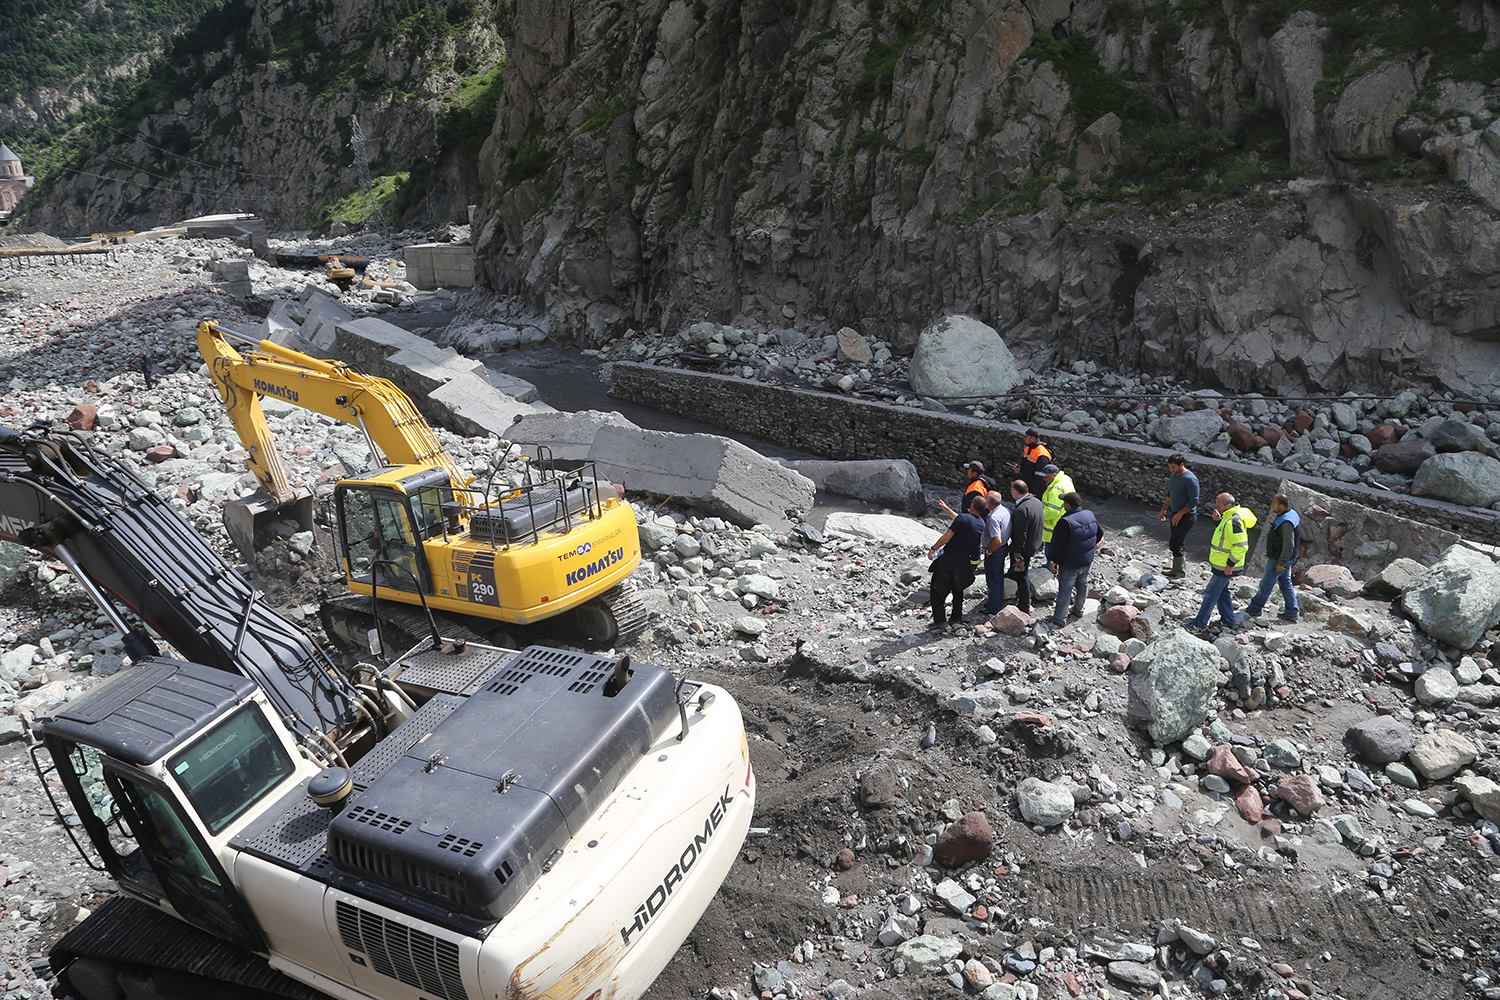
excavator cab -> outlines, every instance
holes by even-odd
[[[255,807],[307,777],[289,737],[268,712],[264,697],[248,678],[195,664],[151,657],[64,708],[42,726],[42,740],[32,748],[33,761],[59,819],[90,866],[109,873],[125,891],[213,935],[253,951],[265,948],[265,936],[247,904],[229,877],[218,853],[235,827],[260,811]],[[56,792],[59,784],[92,849],[80,842]]]

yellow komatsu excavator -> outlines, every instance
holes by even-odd
[[[246,461],[275,509],[297,502],[266,419],[260,398],[270,397],[361,428],[377,467],[339,481],[334,492],[337,546],[351,597],[326,605],[328,629],[339,639],[360,647],[393,625],[410,635],[421,635],[428,612],[448,620],[443,630],[480,639],[511,639],[518,626],[542,626],[555,637],[594,647],[612,646],[643,628],[647,617],[627,581],[642,557],[632,508],[599,480],[591,464],[560,471],[546,461],[528,462],[524,483],[478,485],[474,476],[459,468],[406,394],[388,380],[359,372],[342,363],[313,358],[267,340],[254,340],[207,320],[198,326],[198,345],[248,456]],[[385,600],[422,608],[387,610]]]

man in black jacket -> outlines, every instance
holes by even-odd
[[[1027,575],[1032,560],[1042,548],[1044,510],[1040,499],[1032,493],[1024,481],[1019,479],[1011,482],[1010,489],[1014,504],[1011,516],[1010,569],[1007,576],[1017,582],[1016,604],[1020,611],[1031,613],[1032,594]]]
[[[952,611],[947,623],[962,624],[962,603],[964,590],[974,582],[980,558],[980,543],[987,511],[987,502],[983,493],[969,494],[965,513],[957,514],[947,530],[929,552],[931,567],[930,595],[933,618],[932,629],[942,629],[945,623],[944,614],[948,596],[952,594]]]

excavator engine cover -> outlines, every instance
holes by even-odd
[[[358,883],[366,881],[473,920],[497,921],[517,903],[574,834],[656,741],[664,737],[678,718],[673,676],[658,668],[638,664],[618,691],[611,683],[616,660],[534,645],[518,654],[484,686],[366,788],[357,792],[330,825],[327,845],[337,873]]]

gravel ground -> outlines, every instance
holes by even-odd
[[[1015,997],[1472,995],[1499,998],[1500,829],[1477,813],[1457,782],[1497,777],[1499,679],[1486,643],[1465,657],[1436,646],[1392,607],[1335,581],[1297,625],[1265,624],[1194,645],[1176,627],[1195,610],[1205,572],[1172,583],[1155,574],[1166,544],[1151,512],[1110,504],[1099,511],[1108,535],[1092,581],[1098,605],[1076,624],[1003,636],[984,623],[928,634],[922,551],[843,535],[814,546],[793,533],[741,530],[673,505],[641,509],[643,539],[654,556],[638,576],[657,623],[629,652],[728,687],[744,708],[761,789],[753,838],[700,925],[650,994],[652,1000],[693,996]],[[64,420],[80,403],[98,407],[93,444],[126,456],[227,555],[220,505],[254,485],[197,357],[191,329],[205,315],[248,328],[254,315],[232,302],[205,261],[239,252],[221,243],[137,247],[111,261],[37,268],[0,278],[11,291],[0,303],[0,424]],[[47,806],[19,740],[22,724],[120,668],[117,642],[58,565],[0,553],[0,678],[0,800],[0,996],[36,996],[45,948],[110,886],[81,864]],[[332,556],[316,535],[287,537],[259,579],[272,599],[315,628],[318,601],[338,585]],[[1168,645],[1207,672],[1196,693],[1161,679],[1172,705],[1191,715],[1185,735],[1157,742],[1127,719],[1128,687]],[[296,411],[272,413],[295,478],[326,493],[359,446],[357,433]],[[1465,743],[1474,757],[1447,778],[1424,779],[1407,756],[1383,766],[1345,744],[1347,730],[1387,714],[1411,740]],[[494,441],[439,434],[463,466],[483,469],[496,459]],[[253,266],[257,297],[298,289],[303,273]],[[1447,670],[1455,690],[1419,700],[1415,678]],[[1137,624],[1115,636],[1096,615],[1129,606]],[[390,304],[356,297],[359,310],[404,309],[407,295]],[[148,391],[140,371],[144,351],[161,373]]]

